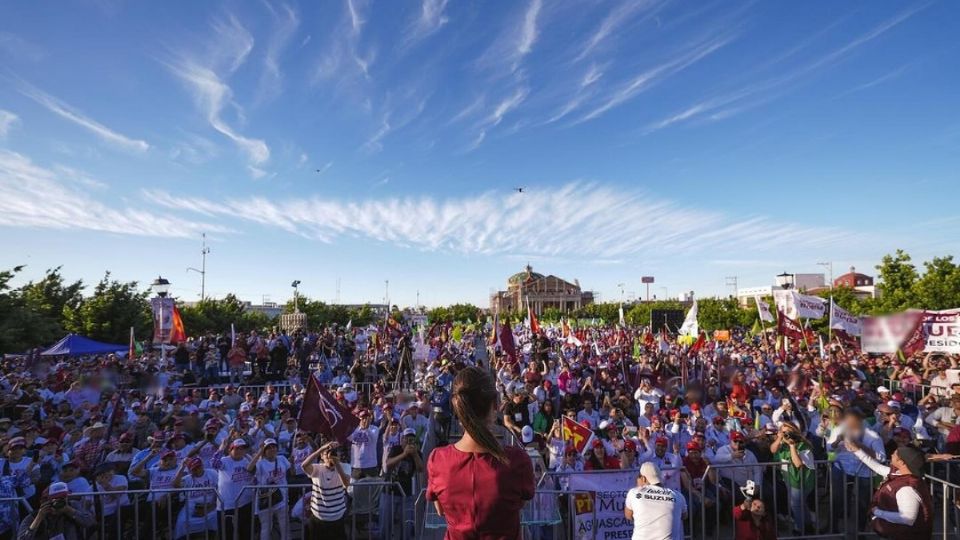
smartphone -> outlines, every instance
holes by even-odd
[[[626,426],[626,430],[628,434],[635,435],[637,434],[638,430],[636,426]]]

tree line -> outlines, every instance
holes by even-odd
[[[89,290],[82,280],[70,281],[62,275],[62,267],[48,269],[41,279],[16,287],[11,284],[24,267],[0,271],[0,353],[19,353],[33,347],[50,345],[69,331],[105,342],[126,344],[132,326],[138,340],[149,340],[152,327],[148,288],[142,288],[138,282],[114,280],[109,272]],[[937,310],[960,307],[960,268],[951,256],[936,257],[917,266],[906,252],[899,250],[883,257],[876,267],[879,296],[875,298],[859,298],[851,288],[839,287],[816,293],[825,298],[831,296],[838,305],[857,315],[876,315],[898,312],[910,308]],[[221,299],[207,299],[189,306],[180,303],[180,311],[188,335],[229,332],[231,323],[241,332],[271,328],[277,322],[259,311],[250,310],[236,295],[230,294]],[[321,328],[332,324],[362,326],[375,322],[377,317],[370,305],[353,308],[300,297],[298,309],[306,314],[309,328]],[[758,318],[755,306],[741,307],[734,298],[703,298],[698,300],[700,327],[708,331],[753,325]],[[547,309],[539,317],[544,323],[557,323],[561,318],[580,319],[602,319],[610,324],[619,320],[619,303],[609,302],[588,305],[567,315],[555,309]],[[482,323],[491,313],[475,305],[460,303],[435,308],[427,312],[430,322]],[[659,301],[623,306],[627,325],[640,326],[649,324],[651,309],[686,309],[677,301]],[[520,320],[526,317],[525,310],[500,314],[501,318]],[[827,318],[810,322],[815,329],[825,331],[827,323]],[[401,312],[393,306],[390,317],[401,319]],[[284,306],[284,312],[293,312],[293,301]]]

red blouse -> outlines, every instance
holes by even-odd
[[[525,502],[534,497],[535,483],[531,460],[523,449],[516,447],[504,447],[508,463],[504,464],[489,454],[461,452],[453,444],[434,449],[427,462],[428,483],[426,495],[428,501],[439,501],[444,512],[447,524],[446,540],[516,540],[520,538],[520,513]]]

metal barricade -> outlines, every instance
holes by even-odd
[[[272,484],[268,485],[248,485],[241,488],[234,499],[232,512],[225,512],[226,518],[234,526],[224,529],[224,540],[236,540],[240,535],[241,528],[246,528],[248,538],[258,538],[263,536],[263,528],[268,527],[268,537],[273,538],[276,531],[283,538],[304,538],[303,526],[310,511],[305,499],[298,532],[291,519],[293,510],[301,500],[290,500],[291,489],[295,492],[312,492],[312,484]],[[278,502],[271,504],[270,493],[267,494],[267,501],[260,502],[261,490],[275,490],[281,490],[283,505]],[[251,500],[243,505],[238,504],[252,491]],[[261,508],[262,503],[269,507]]]
[[[934,514],[937,518],[934,523],[934,538],[939,538],[943,540],[952,539],[960,537],[960,502],[957,498],[960,493],[960,485],[935,477],[928,475],[925,478],[929,485],[934,503]]]
[[[88,538],[95,531],[99,532],[101,538],[122,538],[126,540],[173,538],[190,538],[219,539],[224,526],[223,513],[217,511],[222,501],[216,487],[182,488],[100,491],[70,494],[68,500],[84,511],[95,517],[86,534]]]

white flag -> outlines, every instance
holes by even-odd
[[[807,295],[803,295],[793,290],[775,290],[773,293],[777,307],[788,317],[792,319],[821,319],[827,312],[826,305],[827,301],[819,297]]]
[[[755,300],[757,307],[759,315],[761,321],[774,323],[775,319],[770,309],[770,306],[758,296],[755,296]]]
[[[625,320],[623,308],[622,303],[619,307],[619,323],[621,327],[625,327]]]
[[[679,330],[679,335],[686,335],[699,336],[699,329],[697,320],[698,312],[698,305],[697,300],[694,300],[693,304],[690,310],[689,310],[683,323]]]
[[[350,331],[352,328],[352,319],[353,318],[349,319],[347,325],[345,326],[345,330]]]
[[[838,306],[831,299],[830,328],[841,330],[852,336],[858,336],[862,334],[862,324],[860,318],[851,314]]]

